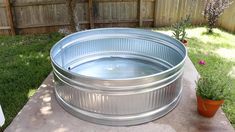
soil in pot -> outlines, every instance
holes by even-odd
[[[224,102],[224,100],[220,100],[216,101],[215,100],[203,99],[199,96],[197,96],[197,101],[198,113],[203,116],[208,117],[213,117],[219,108]]]

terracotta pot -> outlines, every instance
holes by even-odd
[[[184,39],[185,40],[181,40],[182,43],[186,46],[188,46],[188,41]]]
[[[197,96],[197,107],[199,108],[197,108],[200,115],[207,117],[213,117],[217,111],[220,106],[224,103],[224,100],[220,100],[216,101],[215,100],[203,99],[199,96]]]

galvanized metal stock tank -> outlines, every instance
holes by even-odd
[[[103,28],[78,32],[68,36],[56,43],[51,50],[51,57],[55,81],[55,93],[58,101],[65,110],[82,119],[92,122],[100,124],[119,126],[126,125],[134,125],[150,121],[158,118],[168,113],[176,106],[180,99],[182,90],[181,83],[184,63],[187,54],[184,46],[178,41],[168,36],[155,32],[145,30],[128,28]]]

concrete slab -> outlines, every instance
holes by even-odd
[[[76,132],[133,132],[131,131],[138,132],[191,132],[234,132],[234,130],[222,111],[223,110],[219,110],[216,115],[212,118],[205,118],[199,115],[196,110],[195,85],[195,80],[199,77],[198,73],[192,63],[188,58],[185,67],[183,88],[183,93],[182,98],[178,106],[171,112],[165,116],[155,121],[140,125],[127,127],[114,127],[94,124],[79,119],[73,116],[62,109],[57,102],[54,95],[53,90],[53,77],[51,73],[40,87],[36,93],[27,103],[15,118],[13,121],[5,131],[6,132]]]

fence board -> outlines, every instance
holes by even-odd
[[[5,9],[6,7],[7,17],[8,23],[10,27],[10,29],[11,35],[15,35],[16,34],[15,31],[13,19],[12,8],[9,0],[5,0],[5,7],[6,5]]]
[[[138,10],[139,22],[139,26],[142,27],[143,25],[143,0],[139,0],[138,3]]]
[[[94,28],[94,15],[93,4],[93,0],[88,0],[88,7],[89,11],[88,9],[89,15],[90,28]]]
[[[92,27],[92,25],[96,28],[101,27],[119,26],[124,27],[153,26],[157,27],[164,26],[169,26],[175,23],[190,14],[192,19],[192,23],[196,25],[201,24],[207,23],[202,14],[204,6],[204,0],[141,0],[141,4],[139,0],[92,0],[93,3],[90,6],[94,10],[89,13],[89,4],[87,3],[91,0],[70,0],[74,2],[72,18],[69,14],[70,9],[66,2],[68,0],[12,0],[12,9],[15,20],[14,26],[19,33],[45,33],[57,31],[62,28],[66,28],[71,29],[72,25],[71,20],[75,21],[73,26],[80,30]],[[234,21],[235,13],[235,1],[233,4],[226,10],[219,20],[218,25],[230,31],[235,32],[235,25]],[[6,8],[4,4],[4,0],[0,0],[0,34],[10,34],[10,29],[5,27],[10,27],[10,23],[6,20],[10,17],[7,16]],[[93,24],[90,23],[90,18],[93,18]]]
[[[15,9],[16,24],[16,28],[21,28],[29,26],[30,27],[33,25],[45,25],[57,23],[58,25],[58,23],[63,25],[65,23],[69,23],[69,17],[66,5],[64,4],[62,5],[57,5],[33,6],[28,6],[23,8],[21,7],[17,7],[13,8]]]
[[[224,14],[220,17],[218,25],[222,26],[224,29],[235,32],[235,24],[234,20],[235,16],[235,2],[233,2],[228,9],[225,10]]]
[[[0,13],[0,35],[5,35],[3,34],[8,35],[11,33],[9,29],[10,29],[10,26],[9,26],[7,18],[8,18],[7,15],[7,13],[4,2],[2,1],[4,0],[0,0],[0,6],[1,4]],[[9,28],[6,28],[7,27]]]
[[[74,14],[75,13],[74,17],[75,15],[75,21],[78,23],[76,24],[80,24],[77,22],[82,21],[89,21],[88,5],[88,4],[88,2],[84,3],[76,3]]]

